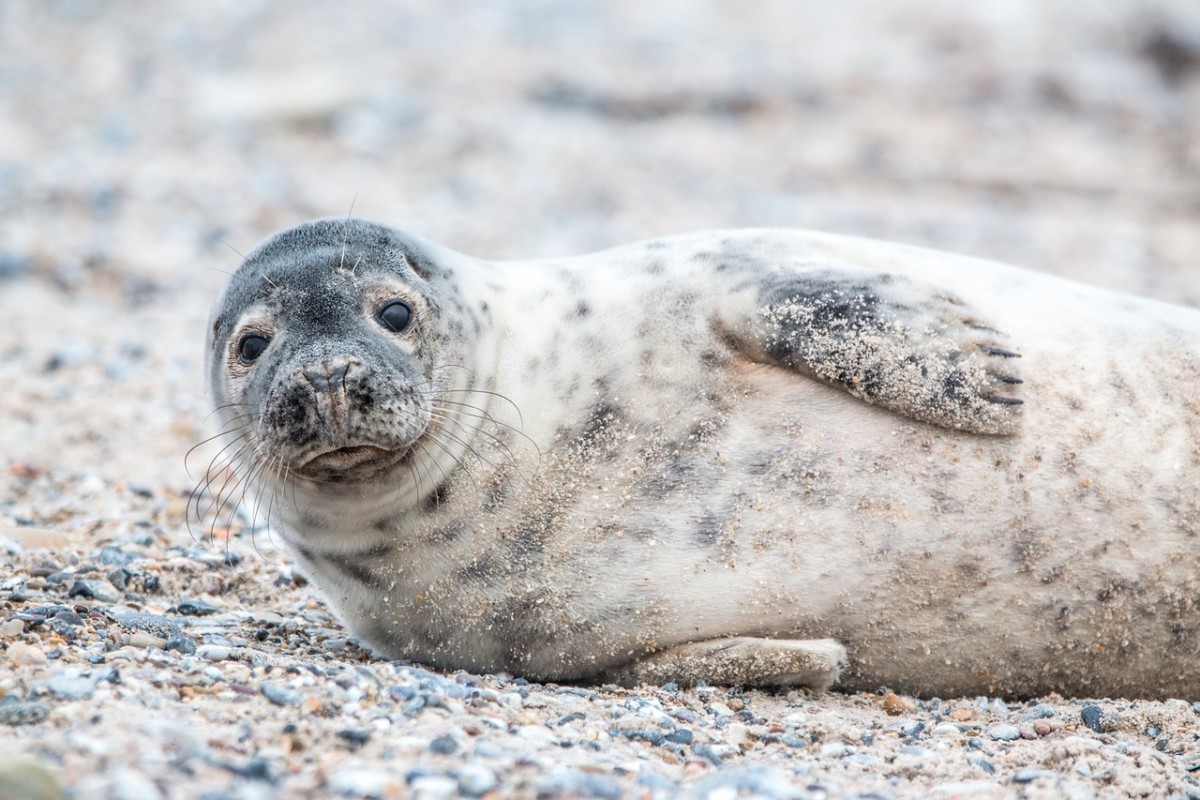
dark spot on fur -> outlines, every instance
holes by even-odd
[[[426,495],[423,502],[423,510],[428,513],[436,511],[449,500],[451,493],[450,480],[444,480],[435,487],[433,491]]]
[[[356,582],[367,586],[377,591],[387,590],[390,584],[353,558],[330,555],[322,555],[313,562],[322,561],[332,567],[344,576]]]
[[[586,302],[581,300],[577,304],[572,312],[571,317],[573,319],[584,319],[591,315],[591,308]]]
[[[712,547],[719,543],[723,535],[725,520],[709,509],[703,513],[698,521],[693,534],[693,539],[699,544],[706,547]]]

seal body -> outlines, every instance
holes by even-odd
[[[379,653],[447,668],[509,672],[541,680],[693,681],[892,689],[920,694],[1200,696],[1200,401],[1200,313],[997,264],[897,245],[811,233],[758,230],[703,233],[656,240],[571,259],[496,263],[471,258],[381,224],[326,219],[268,239],[237,271],[213,315],[208,370],[234,467],[302,566],[354,632]]]

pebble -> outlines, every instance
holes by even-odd
[[[25,625],[24,621],[17,619],[11,619],[0,625],[0,638],[12,638],[18,636],[24,632]]]
[[[409,788],[413,796],[419,800],[423,798],[450,798],[456,796],[458,791],[458,781],[450,776],[440,775],[423,775],[416,778],[409,783]]]
[[[82,597],[86,599],[92,599],[107,603],[116,603],[122,599],[122,594],[108,580],[100,579],[76,579],[67,593],[69,598]]]
[[[498,782],[493,770],[481,764],[467,764],[457,770],[456,774],[459,788],[464,794],[475,796],[481,795],[494,789]]]
[[[261,684],[260,691],[269,701],[278,706],[285,706],[298,705],[302,698],[299,692],[293,689],[271,681],[266,681]]]
[[[564,769],[552,775],[538,787],[538,796],[555,795],[575,796],[585,798],[602,798],[606,800],[618,800],[623,797],[624,793],[620,784],[606,775],[584,772],[572,769]]]
[[[0,702],[0,724],[15,726],[20,726],[39,723],[49,716],[50,709],[46,704],[35,701],[11,701],[7,702]]]
[[[16,666],[34,666],[47,664],[48,660],[44,651],[38,646],[18,641],[9,645],[6,652],[7,658]]]
[[[113,566],[124,567],[142,558],[140,554],[129,552],[115,546],[110,546],[102,547],[97,556],[99,563]]]
[[[166,649],[167,640],[157,637],[145,632],[137,631],[128,636],[127,643],[131,646],[143,649],[150,647],[156,647],[160,649]]]
[[[1021,769],[1014,773],[1012,779],[1014,783],[1029,783],[1043,777],[1056,777],[1057,773],[1050,771],[1034,769]]]
[[[1014,725],[1003,723],[990,726],[987,730],[987,733],[990,738],[1001,741],[1012,741],[1021,738],[1021,733],[1018,727]]]
[[[440,755],[450,755],[456,752],[460,748],[457,742],[451,735],[444,735],[434,738],[429,745],[429,749],[432,753]]]
[[[956,737],[961,735],[961,732],[957,725],[950,723],[941,723],[932,729],[931,733],[935,736],[952,736]]]
[[[343,765],[328,777],[327,784],[330,791],[340,794],[357,796],[378,797],[403,796],[403,788],[399,779],[385,770],[367,768],[360,765]]]
[[[222,645],[206,644],[196,648],[195,655],[202,659],[213,662],[226,660],[230,658],[232,654],[231,648]]]
[[[73,700],[86,699],[92,695],[95,684],[92,680],[72,672],[63,671],[52,675],[47,682],[47,686],[54,695],[64,699]]]
[[[217,613],[220,609],[202,600],[186,599],[178,603],[175,609],[179,614],[187,616],[205,616]]]
[[[56,774],[60,771],[40,762],[24,756],[0,756],[0,798],[7,800],[62,800],[67,796],[58,784]]]
[[[185,636],[177,636],[166,640],[165,645],[166,650],[176,651],[186,655],[195,654],[197,651],[197,645],[189,638]]]
[[[1105,723],[1108,722],[1102,710],[1098,705],[1090,704],[1083,707],[1080,714],[1081,720],[1086,727],[1097,733],[1104,733],[1108,727]]]

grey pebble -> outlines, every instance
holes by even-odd
[[[915,745],[902,745],[899,749],[900,754],[909,755],[920,758],[932,758],[935,754],[933,751],[927,748]]]
[[[430,742],[429,749],[432,753],[440,755],[450,755],[456,752],[459,748],[457,741],[451,735],[443,735],[435,738]]]
[[[1081,719],[1085,726],[1095,732],[1100,733],[1104,733],[1104,727],[1102,723],[1103,713],[1099,706],[1093,704],[1084,706],[1080,714]]]
[[[114,603],[122,600],[122,595],[109,581],[101,579],[76,579],[67,593],[69,598],[80,597],[87,599],[93,599],[108,603]]]
[[[796,785],[795,776],[780,770],[759,765],[734,767],[720,771],[697,782],[679,795],[684,798],[737,797],[751,797],[769,800],[797,800],[804,798],[828,796],[826,792],[813,792],[818,787],[810,785],[803,789]]]
[[[683,727],[679,727],[664,736],[665,741],[678,744],[687,745],[691,744],[694,739],[694,734],[690,729]]]
[[[196,653],[197,647],[195,643],[189,638],[181,635],[170,638],[166,640],[165,646],[168,651],[176,651],[182,654],[187,655]]]
[[[497,779],[495,773],[487,767],[479,764],[468,764],[457,771],[456,775],[459,789],[467,795],[478,796],[494,789],[497,785]]]
[[[922,733],[925,729],[924,723],[917,721],[906,721],[899,724],[898,729],[902,735],[909,738],[917,736]]]
[[[1044,704],[1038,704],[1031,708],[1022,715],[1023,721],[1033,721],[1044,718],[1052,717],[1056,715],[1055,709],[1051,706]]]
[[[995,766],[985,759],[978,757],[967,758],[969,764],[970,763],[977,766],[986,773],[990,775],[995,774],[996,770]]]
[[[53,674],[47,682],[47,686],[52,694],[61,698],[71,700],[88,699],[92,694],[96,684],[90,679],[68,671]]]
[[[143,557],[139,554],[129,552],[117,547],[109,545],[101,548],[96,557],[100,564],[113,566],[124,567],[135,561],[139,560]]]
[[[14,701],[0,703],[0,724],[15,726],[20,726],[39,723],[48,717],[50,709],[46,704],[34,701]]]
[[[212,605],[202,600],[186,599],[179,602],[175,608],[178,613],[187,616],[206,616],[212,614],[217,613],[219,609]]]
[[[988,736],[994,740],[1007,741],[1012,741],[1021,738],[1021,733],[1018,727],[1010,724],[1002,723],[990,726],[987,730]]]
[[[363,728],[350,728],[337,731],[337,736],[348,742],[351,746],[351,749],[356,749],[367,743],[371,737],[371,730]]]
[[[1014,783],[1029,783],[1043,777],[1055,777],[1056,773],[1050,771],[1034,769],[1023,769],[1018,771],[1014,774],[1012,779]]]
[[[149,633],[159,638],[168,640],[184,635],[182,629],[175,623],[164,616],[153,614],[122,611],[113,611],[110,615],[123,627]]]
[[[277,683],[269,681],[265,681],[260,686],[260,691],[269,701],[278,706],[287,706],[300,704],[301,699],[300,692]]]
[[[609,800],[619,800],[624,794],[621,784],[608,776],[583,772],[572,769],[566,769],[553,775],[539,786],[538,796],[561,794],[588,798],[597,797]]]

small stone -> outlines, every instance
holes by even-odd
[[[821,757],[830,758],[840,758],[846,755],[848,751],[848,746],[841,742],[830,742],[820,746],[818,753]]]
[[[720,717],[728,717],[732,716],[734,712],[730,707],[723,703],[717,702],[713,702],[707,706],[707,711],[711,714]]]
[[[175,609],[180,614],[187,616],[206,616],[219,612],[218,608],[202,600],[186,599],[179,602]]]
[[[990,726],[987,730],[988,736],[994,740],[1005,741],[1013,741],[1021,738],[1021,733],[1017,726],[1005,723],[1001,723]]]
[[[1036,735],[1043,737],[1051,733],[1053,728],[1051,724],[1044,719],[1038,719],[1033,724],[1033,729]]]
[[[427,774],[416,777],[409,783],[409,787],[414,797],[432,800],[439,798],[452,798],[457,795],[458,783],[455,779],[445,775]]]
[[[356,796],[379,797],[404,796],[403,785],[398,778],[381,769],[358,768],[337,770],[328,777],[327,788],[335,793]]]
[[[494,789],[497,785],[497,779],[495,773],[484,765],[468,764],[457,771],[456,775],[459,789],[465,794],[473,796],[481,795]]]
[[[571,769],[564,769],[553,775],[537,789],[537,796],[561,796],[591,798],[602,798],[606,800],[617,800],[623,796],[624,792],[620,784],[608,776]]]
[[[665,735],[664,740],[675,744],[688,745],[692,743],[694,739],[694,734],[689,728],[680,727]]]
[[[910,738],[920,735],[925,730],[925,726],[923,722],[909,720],[899,724],[898,729],[903,736]]]
[[[48,717],[50,709],[46,704],[34,701],[18,701],[14,702],[0,702],[0,723],[12,726],[20,726],[39,723]]]
[[[1029,783],[1042,777],[1054,777],[1055,773],[1046,770],[1028,769],[1022,769],[1014,773],[1012,779],[1014,783]]]
[[[443,735],[435,738],[430,742],[429,749],[432,753],[440,755],[450,755],[456,752],[459,747],[457,742],[451,735]]]
[[[231,648],[222,645],[206,644],[197,648],[195,654],[199,658],[212,662],[227,660],[231,657],[232,653]]]
[[[1045,704],[1037,704],[1025,712],[1022,716],[1023,720],[1028,721],[1032,721],[1056,716],[1056,712],[1053,707]]]
[[[298,705],[302,698],[298,691],[274,682],[266,681],[260,685],[260,691],[269,701],[278,706],[289,706]]]
[[[6,652],[6,656],[14,666],[31,666],[48,664],[48,659],[44,651],[37,646],[18,641],[10,644]]]
[[[371,734],[370,730],[362,728],[341,729],[336,734],[351,745],[351,749],[356,749],[367,743],[370,739]]]
[[[886,713],[891,716],[899,716],[912,708],[912,704],[905,701],[895,693],[889,692],[883,697],[883,707]]]
[[[56,780],[56,771],[45,765],[28,757],[6,757],[0,758],[0,798],[20,798],[20,800],[61,800],[67,796]]]
[[[952,723],[941,723],[933,728],[931,732],[933,736],[943,736],[956,737],[961,735],[961,731],[959,730],[958,726]]]
[[[94,687],[93,681],[72,672],[63,671],[52,675],[47,683],[48,688],[55,696],[65,699],[72,700],[87,699],[92,695]]]
[[[25,625],[24,621],[17,619],[12,619],[0,625],[0,638],[13,638],[20,635],[24,632]]]
[[[98,556],[98,560],[101,564],[122,567],[126,566],[134,561],[139,560],[141,556],[110,545],[100,549]]]
[[[108,581],[121,591],[125,591],[130,581],[133,577],[133,573],[123,567],[118,567],[110,572],[107,576]]]
[[[67,593],[69,598],[82,597],[86,599],[92,599],[107,603],[115,603],[121,600],[122,595],[113,585],[106,580],[92,579],[76,579]]]
[[[160,649],[166,649],[167,640],[152,635],[142,631],[137,631],[129,635],[126,643],[130,646],[142,649],[152,647],[156,647]]]
[[[1092,704],[1084,706],[1081,711],[1080,716],[1084,725],[1094,732],[1101,733],[1105,732],[1105,728],[1103,724],[1103,712],[1099,706]]]
[[[175,636],[166,640],[164,649],[171,651],[176,651],[186,655],[194,654],[197,650],[196,643],[186,636]]]

